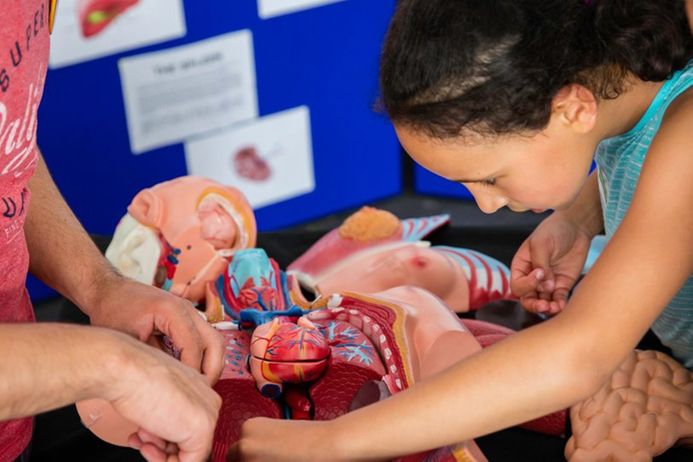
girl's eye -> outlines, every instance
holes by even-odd
[[[462,185],[462,186],[466,186],[469,184],[476,184],[489,187],[490,186],[495,186],[497,181],[496,178],[490,178],[488,179],[471,181],[470,183],[460,182],[458,183]]]

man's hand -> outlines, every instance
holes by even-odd
[[[114,274],[95,286],[94,302],[82,308],[90,317],[93,325],[111,328],[127,333],[143,341],[147,341],[153,336],[164,335],[170,338],[176,348],[181,354],[181,362],[203,373],[211,384],[215,383],[222,371],[224,355],[223,342],[221,335],[207,323],[189,301],[159,289]]]
[[[206,460],[211,450],[214,431],[222,399],[210,387],[207,380],[203,375],[156,349],[121,334],[113,332],[113,337],[122,340],[116,345],[115,373],[121,380],[111,377],[104,398],[111,402],[117,412],[140,427],[138,432],[130,436],[129,444],[140,452],[148,461],[195,462]]]

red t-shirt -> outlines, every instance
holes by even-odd
[[[25,287],[29,258],[24,231],[24,225],[30,197],[28,182],[36,167],[38,152],[36,143],[37,111],[42,96],[49,54],[49,0],[4,0],[0,14],[0,274],[0,322],[34,322],[32,306]],[[13,461],[24,449],[30,440],[32,427],[31,418],[0,423],[0,462]]]

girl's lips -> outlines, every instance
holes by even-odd
[[[532,212],[539,214],[543,213],[548,209],[531,209]]]

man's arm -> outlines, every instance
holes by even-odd
[[[30,272],[71,300],[88,314],[99,298],[100,287],[119,277],[114,269],[104,257],[88,235],[60,194],[47,168],[43,158],[40,154],[35,174],[29,184],[32,197],[25,226],[26,237],[30,255]]]
[[[25,229],[30,256],[30,271],[78,305],[91,319],[92,324],[118,329],[144,341],[155,333],[162,333],[170,337],[181,353],[181,360],[188,365],[206,374],[213,383],[220,375],[223,365],[223,348],[221,336],[200,317],[190,302],[153,287],[135,282],[119,275],[96,247],[62,197],[51,177],[44,161],[40,156],[35,174],[29,185],[32,194]]]
[[[33,415],[85,399],[97,398],[109,401],[119,413],[139,426],[140,430],[177,445],[179,460],[204,461],[210,452],[215,424],[221,401],[200,374],[161,352],[118,332],[100,328],[46,323],[42,324],[0,324],[0,421]],[[158,451],[150,445],[138,444],[143,454]]]
[[[113,338],[106,330],[79,326],[52,324],[0,324],[0,411],[0,421],[32,415],[67,405],[76,401],[95,397],[101,395],[112,379],[109,372],[103,368],[103,364],[117,364],[121,361],[115,353]]]

